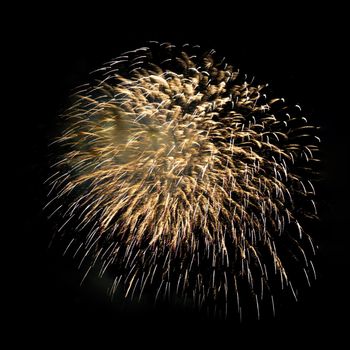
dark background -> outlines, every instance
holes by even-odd
[[[161,5],[149,4],[143,8],[133,3],[111,7],[101,4],[87,5],[77,8],[62,5],[48,9],[34,8],[23,9],[23,16],[17,29],[19,34],[15,42],[22,95],[16,126],[20,126],[21,154],[15,153],[18,160],[21,192],[16,211],[16,236],[22,259],[14,267],[13,293],[17,298],[13,306],[14,326],[24,337],[44,341],[48,335],[48,345],[53,344],[60,339],[70,341],[72,336],[80,341],[96,338],[118,344],[121,340],[165,346],[176,344],[186,347],[191,344],[219,346],[228,342],[230,346],[258,344],[262,346],[273,344],[305,343],[320,344],[327,340],[335,344],[345,339],[349,313],[348,294],[349,258],[347,181],[349,118],[347,94],[347,61],[345,50],[348,43],[342,11],[334,5],[307,9],[299,5],[281,5],[256,7],[252,4],[239,7],[236,2],[228,3],[211,2],[194,4],[170,3]],[[80,287],[83,271],[77,271],[77,262],[70,257],[62,257],[62,247],[47,248],[54,228],[42,211],[46,196],[43,184],[48,172],[47,145],[54,132],[58,114],[67,106],[71,89],[89,79],[89,72],[126,50],[143,46],[147,40],[169,41],[176,44],[191,43],[214,49],[243,72],[256,77],[256,81],[269,83],[276,95],[288,97],[288,102],[300,104],[311,122],[321,126],[322,156],[321,180],[318,185],[320,220],[311,230],[320,249],[316,263],[318,278],[310,289],[305,290],[300,302],[283,304],[276,319],[240,323],[209,320],[198,314],[164,305],[156,310],[145,304],[123,307],[116,302],[111,303],[105,293],[106,281],[92,276]]]

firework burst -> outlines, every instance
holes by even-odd
[[[83,259],[90,257],[92,267],[98,260],[103,262],[101,274],[112,268],[115,277],[110,293],[121,287],[126,297],[141,297],[146,289],[157,298],[170,298],[174,296],[202,307],[210,305],[225,312],[233,305],[241,313],[242,298],[252,300],[259,317],[261,300],[267,299],[274,311],[274,294],[279,285],[297,297],[290,278],[289,265],[297,264],[308,282],[314,273],[312,262],[307,257],[313,249],[312,240],[302,227],[305,220],[316,216],[312,178],[318,141],[315,130],[301,114],[299,106],[288,107],[283,98],[268,98],[267,85],[255,85],[222,59],[217,59],[214,51],[202,53],[199,47],[184,46],[179,48],[167,43],[161,44],[153,42],[149,46],[125,53],[95,72],[99,77],[94,83],[81,87],[64,117],[67,128],[55,142],[59,149],[59,160],[52,166],[55,170],[49,181],[54,197],[50,203],[63,220],[60,233],[74,222],[72,240],[83,253]]]

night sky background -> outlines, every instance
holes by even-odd
[[[96,338],[120,346],[122,340],[135,344],[162,346],[175,345],[187,347],[193,344],[219,347],[226,343],[228,347],[258,345],[321,344],[327,340],[334,346],[345,339],[349,324],[349,236],[348,173],[349,114],[347,88],[348,61],[345,52],[349,40],[345,32],[346,23],[339,8],[318,7],[307,9],[296,5],[255,8],[253,4],[238,7],[234,1],[224,5],[216,1],[191,6],[179,3],[155,4],[144,8],[132,3],[117,7],[104,7],[98,3],[89,8],[55,7],[22,9],[23,19],[18,27],[19,34],[15,42],[23,98],[16,108],[15,126],[20,128],[20,148],[16,153],[17,158],[20,194],[15,206],[15,223],[7,233],[16,236],[19,257],[13,265],[13,294],[16,300],[12,305],[13,324],[20,338],[44,342],[49,346],[60,340],[69,345],[72,337],[80,342]],[[252,320],[240,324],[234,321],[209,320],[199,314],[165,305],[154,309],[146,304],[122,306],[117,302],[111,303],[105,291],[106,281],[93,275],[80,287],[80,282],[84,272],[77,270],[78,263],[69,256],[62,257],[62,247],[58,244],[48,249],[54,226],[42,211],[46,196],[43,183],[48,173],[48,143],[54,133],[58,114],[68,106],[71,89],[88,80],[90,72],[124,51],[146,45],[147,40],[169,41],[175,44],[191,43],[215,50],[258,82],[269,82],[274,95],[287,97],[288,101],[300,104],[311,122],[321,126],[323,164],[318,185],[320,221],[310,229],[320,248],[316,264],[319,279],[308,289],[304,290],[300,302],[282,304],[276,319],[268,318],[259,322]]]

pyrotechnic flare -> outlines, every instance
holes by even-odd
[[[149,46],[126,52],[94,73],[100,78],[89,85],[84,85],[74,96],[74,101],[63,117],[68,127],[55,142],[59,149],[59,157],[50,180],[54,197],[50,203],[63,220],[59,232],[75,223],[71,243],[83,252],[83,259],[90,256],[92,265],[103,260],[101,274],[113,265],[115,277],[111,292],[121,287],[126,297],[141,297],[145,289],[156,298],[171,298],[175,295],[184,302],[191,301],[200,307],[213,307],[224,311],[233,306],[241,313],[242,299],[252,299],[259,318],[261,301],[265,296],[274,311],[274,293],[279,289],[276,282],[296,297],[289,274],[298,266],[308,282],[315,273],[311,260],[313,247],[312,240],[303,228],[305,220],[316,216],[312,178],[318,141],[315,130],[301,114],[299,106],[288,107],[283,98],[268,97],[267,85],[255,85],[222,59],[217,59],[214,50],[202,54],[199,47],[184,46],[180,48],[164,43],[151,42]]]

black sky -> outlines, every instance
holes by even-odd
[[[14,317],[15,328],[25,330],[34,338],[42,333],[49,333],[51,341],[71,335],[87,339],[94,334],[111,341],[117,338],[158,344],[160,335],[179,345],[187,334],[192,341],[217,344],[229,341],[231,345],[256,341],[262,344],[277,343],[276,336],[283,336],[285,341],[294,341],[304,335],[311,341],[331,340],[337,342],[344,338],[349,314],[348,295],[349,257],[347,180],[349,114],[346,91],[348,69],[345,51],[348,41],[341,9],[322,7],[308,9],[295,5],[276,8],[231,5],[212,2],[206,5],[198,4],[194,9],[182,4],[147,5],[143,8],[130,4],[111,8],[96,4],[91,8],[53,7],[49,9],[30,9],[31,15],[19,21],[19,34],[14,42],[18,55],[19,84],[25,96],[16,122],[21,126],[22,155],[17,153],[21,182],[20,204],[16,211],[21,213],[15,234],[23,249],[23,261],[19,262],[13,273],[16,298]],[[97,283],[92,279],[80,288],[81,273],[69,257],[62,257],[58,248],[46,249],[53,229],[41,209],[45,201],[45,189],[42,184],[47,174],[47,144],[54,130],[55,117],[67,106],[70,89],[88,80],[88,73],[122,52],[144,45],[147,40],[169,41],[179,45],[186,42],[214,49],[242,71],[262,82],[269,82],[273,91],[302,106],[313,122],[321,126],[323,161],[319,194],[321,222],[315,225],[313,234],[320,248],[317,263],[318,279],[298,304],[291,303],[283,306],[277,319],[239,325],[233,322],[208,321],[198,316],[170,308],[152,310],[145,306],[134,307],[125,311],[109,302],[103,291],[103,280]]]

